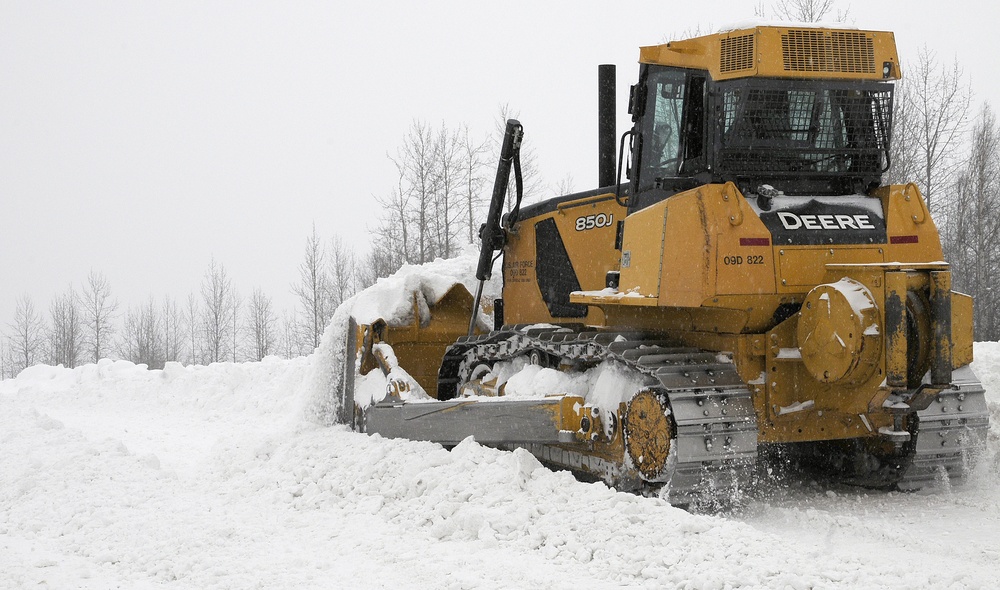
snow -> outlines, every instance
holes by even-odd
[[[778,416],[808,410],[814,408],[815,404],[815,400],[808,400],[806,401],[794,403],[788,406],[779,407]]]
[[[471,395],[467,391],[466,398],[480,402],[488,402],[503,399],[539,399],[555,394],[583,396],[585,402],[597,410],[606,433],[611,436],[614,422],[611,416],[619,409],[620,404],[628,400],[636,392],[653,383],[641,380],[615,363],[605,362],[582,373],[569,373],[550,368],[533,365],[523,356],[510,361],[496,362],[481,378],[485,383],[494,380],[497,389],[503,386],[503,398]]]
[[[784,360],[801,359],[801,350],[796,347],[794,348],[780,348],[776,357],[777,359]]]
[[[645,298],[656,297],[651,295],[644,295],[640,292],[641,286],[636,286],[629,289],[621,291],[609,287],[601,290],[587,291],[574,291],[572,295],[580,295],[590,297],[596,297],[617,299],[626,298]]]
[[[413,296],[417,298],[421,321],[427,321],[430,315],[428,305],[441,299],[455,284],[462,283],[473,295],[476,291],[475,270],[478,263],[478,250],[468,245],[463,255],[452,259],[439,259],[427,265],[407,265],[390,277],[378,279],[377,284],[353,297],[348,305],[340,308],[354,316],[359,323],[371,323],[380,317],[388,322],[413,323]],[[499,282],[488,283],[493,287],[487,294],[499,297]]]
[[[964,487],[909,494],[822,485],[804,478],[770,476],[742,509],[719,515],[691,514],[656,499],[634,496],[545,469],[526,451],[497,451],[467,440],[450,451],[431,443],[384,439],[329,425],[344,331],[334,322],[316,352],[308,358],[188,367],[170,363],[161,371],[112,360],[76,368],[33,367],[0,384],[0,588],[162,589],[285,588],[618,588],[987,588],[1000,586],[1000,463],[1000,343],[976,343],[974,368],[987,388],[992,422],[988,455]],[[411,269],[395,279],[430,301],[451,279],[435,270],[436,279]],[[622,376],[607,370],[587,378],[589,393],[609,407],[620,394]],[[403,315],[412,311],[386,292],[384,302]],[[358,299],[350,305],[360,313],[376,307]],[[553,376],[539,368],[534,376],[541,381]]]
[[[875,308],[875,306],[870,294],[865,286],[857,281],[849,278],[843,278],[830,285],[839,291],[845,297],[856,316],[862,317],[864,311]]]
[[[303,360],[187,367],[172,365],[160,371],[110,360],[76,369],[34,367],[0,387],[0,588],[70,588],[575,588],[584,580],[592,587],[715,588],[984,588],[997,585],[999,502],[997,465],[988,461],[965,488],[929,494],[903,494],[818,486],[810,482],[773,485],[741,512],[719,516],[690,514],[656,499],[637,497],[546,470],[528,453],[495,451],[467,440],[450,452],[432,443],[387,440],[309,422],[300,411],[303,400],[318,397],[308,378],[312,366],[330,360],[318,354]],[[986,381],[996,419],[1000,386],[1000,344],[977,344],[977,367]],[[998,443],[995,429],[990,444],[994,458]]]
[[[814,22],[773,20],[758,18],[738,20],[737,21],[721,26],[717,32],[722,33],[751,29],[759,27],[768,27],[791,28],[799,29],[804,28],[826,28],[846,30],[857,30],[858,26],[840,21],[827,19]]]
[[[339,369],[346,366],[346,346],[350,318],[360,324],[371,324],[380,318],[390,325],[408,325],[413,323],[416,313],[422,323],[430,319],[430,306],[438,301],[456,285],[461,284],[472,294],[476,293],[477,283],[474,277],[478,264],[478,250],[468,245],[462,255],[451,259],[438,259],[425,265],[405,265],[392,276],[379,279],[375,284],[350,298],[338,307],[314,355],[327,361],[314,363],[308,370],[309,389],[316,395],[302,399],[301,411],[309,420],[330,425],[338,422],[344,410],[340,402],[344,386],[344,376]],[[383,398],[386,383],[380,375],[374,375],[355,389],[355,399],[361,402]],[[500,297],[501,273],[493,273],[493,279],[484,283],[483,302]],[[480,312],[476,325],[483,329],[492,328],[492,320]]]
[[[851,207],[867,211],[881,220],[884,216],[880,200],[866,195],[824,196],[788,196],[783,194],[773,198],[772,205],[770,211],[794,209],[802,208],[814,201],[823,205],[831,205]],[[755,198],[747,198],[745,201],[759,218],[766,211],[761,208]]]

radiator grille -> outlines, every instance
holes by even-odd
[[[873,40],[866,34],[858,32],[828,32],[813,30],[790,30],[781,36],[784,71],[807,72],[823,72],[869,74],[876,73]]]
[[[721,41],[720,72],[724,73],[729,73],[735,71],[752,69],[754,66],[754,34],[748,34],[736,37],[724,38]]]

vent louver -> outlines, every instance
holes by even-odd
[[[875,73],[874,44],[872,38],[861,32],[828,32],[813,30],[790,30],[782,36],[782,49],[784,70],[799,72],[823,72],[869,74]]]
[[[754,34],[748,34],[735,37],[725,38],[721,39],[720,72],[727,73],[743,70],[753,69],[754,65]]]

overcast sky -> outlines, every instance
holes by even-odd
[[[27,292],[47,316],[49,299],[71,284],[79,288],[91,268],[106,273],[123,307],[151,295],[181,298],[196,290],[212,257],[226,267],[242,294],[260,285],[282,308],[294,305],[289,293],[312,224],[323,238],[337,234],[364,251],[378,213],[373,196],[388,194],[396,179],[389,159],[413,120],[469,126],[480,135],[491,131],[500,103],[518,110],[543,179],[552,186],[569,175],[578,191],[596,186],[596,65],[618,63],[619,133],[626,128],[625,96],[637,73],[638,48],[699,28],[706,32],[753,16],[754,1],[548,2],[186,2],[0,0],[0,269],[0,329],[12,319],[16,296]],[[990,0],[848,2],[854,26],[895,32],[903,67],[925,43],[944,61],[959,60],[972,81],[977,100],[1000,108],[1000,74],[996,74],[998,6]]]

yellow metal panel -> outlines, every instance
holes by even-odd
[[[561,204],[553,215],[583,291],[599,290],[605,287],[607,271],[619,270],[619,251],[615,249],[615,243],[618,223],[625,219],[626,209],[618,205],[611,194],[606,194]]]
[[[787,291],[796,291],[807,290],[824,282],[827,272],[826,264],[864,264],[879,263],[883,261],[883,250],[881,246],[861,247],[853,246],[849,247],[837,246],[824,247],[820,246],[784,246],[776,249],[778,262],[780,286]]]
[[[665,242],[663,250],[663,262],[662,277],[659,292],[661,306],[697,307],[714,293],[715,263],[715,234],[709,230],[711,221],[706,210],[705,195],[710,194],[717,185],[712,185],[677,195],[667,200],[669,213],[666,219]]]
[[[550,316],[537,286],[535,247],[535,231],[533,223],[520,223],[517,232],[508,233],[503,259],[503,298],[507,301],[516,301],[517,305],[506,305],[505,310],[505,323],[533,323],[545,321]]]
[[[793,317],[769,332],[765,341],[767,346],[764,383],[757,386],[766,392],[766,396],[759,396],[755,401],[759,416],[760,438],[761,442],[793,442],[815,440],[832,440],[875,435],[880,427],[891,426],[891,416],[880,411],[870,413],[871,400],[880,393],[879,386],[884,377],[881,367],[876,367],[875,373],[863,383],[851,384],[844,382],[824,383],[817,380],[809,371],[796,353],[800,344],[797,340],[798,317]]]
[[[916,185],[911,183],[906,185],[897,185],[882,187],[876,190],[872,195],[882,199],[884,212],[886,210],[887,246],[887,260],[902,262],[929,262],[942,261],[944,257],[937,228]]]
[[[719,299],[736,295],[771,295],[775,293],[774,251],[771,246],[770,233],[733,183],[707,185],[676,195],[629,217],[625,224],[620,289],[648,297],[659,296],[659,305],[666,307],[724,306]],[[637,305],[638,301],[619,298],[618,305]],[[746,309],[747,302],[737,302],[739,309]]]
[[[561,203],[552,211],[518,222],[516,230],[509,233],[503,260],[504,285],[503,296],[506,301],[517,303],[505,306],[505,322],[509,324],[563,321],[582,322],[592,325],[604,324],[604,314],[598,307],[590,307],[584,318],[557,318],[550,314],[539,289],[538,279],[535,224],[547,218],[554,220],[582,290],[593,291],[602,289],[605,285],[607,271],[619,269],[619,253],[614,247],[618,222],[625,218],[625,209],[617,204],[610,193]]]
[[[665,255],[664,246],[665,233],[668,220],[668,201],[664,201],[629,216],[625,222],[621,258],[621,270],[619,290],[626,293],[637,294],[651,298],[659,297],[661,281],[662,261]]]
[[[713,230],[716,234],[716,280],[712,295],[716,296],[737,295],[759,295],[775,293],[775,279],[774,258],[769,231],[734,184],[722,185],[713,185],[705,188],[712,189],[706,197],[706,206],[710,211],[708,218],[713,221]]]
[[[952,291],[952,339],[953,347],[952,356],[953,366],[957,368],[973,362],[973,300],[970,296]]]
[[[383,320],[358,326],[359,336],[356,341],[361,350],[371,354],[372,338],[392,345],[398,364],[409,373],[431,397],[437,397],[437,382],[438,370],[446,347],[452,344],[460,337],[466,335],[474,302],[472,296],[462,284],[456,284],[437,302],[429,302],[430,320],[421,324],[415,295],[413,321],[408,324],[385,325]],[[362,374],[375,368],[374,358],[362,352]],[[368,340],[364,336],[366,332],[370,333]]]
[[[905,389],[907,385],[907,348],[905,315],[906,311],[907,285],[907,277],[905,272],[887,272],[885,276],[886,302],[884,307],[886,339],[886,382],[888,387]]]
[[[716,80],[756,76],[763,77],[847,79],[886,79],[882,72],[885,62],[892,64],[888,79],[900,79],[900,71],[893,33],[888,32],[817,28],[761,26],[754,28],[729,31],[640,49],[640,63],[656,64],[705,70]]]
[[[883,79],[883,63],[893,62],[894,78],[898,78],[898,64],[893,33],[887,32],[790,27],[758,27],[757,32],[760,40],[758,75],[772,77]]]

